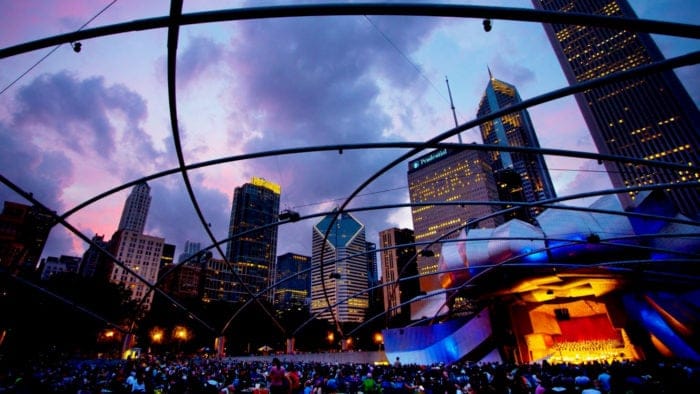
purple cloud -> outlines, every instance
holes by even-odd
[[[62,190],[70,184],[74,166],[60,150],[47,149],[36,145],[23,134],[22,130],[14,126],[0,122],[0,167],[4,176],[24,190],[34,194],[32,195],[51,209],[58,209],[62,206],[61,199]],[[25,203],[24,199],[12,191],[6,188],[0,188],[0,199]]]
[[[147,118],[146,104],[143,98],[137,93],[123,85],[117,84],[107,86],[103,77],[94,77],[79,79],[65,71],[54,74],[45,74],[35,79],[29,84],[21,88],[17,94],[18,111],[12,117],[13,124],[24,133],[56,148],[78,155],[89,156],[94,153],[100,161],[109,166],[115,174],[131,178],[143,176],[144,165],[154,165],[163,162],[162,154],[154,146],[150,135],[140,126]]]
[[[32,193],[33,197],[52,210],[59,211],[63,207],[62,196],[64,188],[69,186],[72,178],[73,170],[73,165],[61,151],[42,148],[36,145],[29,139],[24,138],[22,132],[13,126],[0,122],[0,166],[3,176],[26,192]],[[65,231],[58,231],[54,229],[51,234],[50,243],[46,245],[46,250],[72,251],[71,239]],[[31,205],[31,203],[4,185],[0,189],[0,201],[11,201]]]
[[[176,255],[182,251],[185,241],[201,242],[203,246],[210,246],[211,242],[201,224],[183,183],[180,179],[169,178],[165,180],[150,181],[152,201],[146,227],[146,233],[165,237],[165,242],[176,245]],[[197,201],[213,231],[216,237],[224,237],[227,233],[230,204],[230,197],[215,189],[210,188],[202,184],[202,177],[190,174]]]
[[[189,40],[187,47],[179,53],[177,67],[178,82],[186,86],[199,77],[210,67],[223,59],[224,50],[211,39],[207,37],[198,36]]]
[[[371,21],[362,16],[349,17],[295,18],[240,23],[227,60],[236,79],[236,87],[231,90],[232,102],[246,103],[245,112],[256,131],[262,131],[260,136],[247,141],[243,151],[253,152],[284,148],[333,144],[386,141],[385,132],[393,127],[390,115],[378,103],[382,87],[409,93],[410,100],[405,106],[415,105],[415,97],[423,94],[429,87],[415,67],[407,59],[440,23],[437,19],[402,17],[371,17]],[[345,151],[341,156],[337,151],[285,156],[251,164],[246,169],[249,173],[282,184],[282,204],[306,214],[317,212],[324,201],[326,206],[340,205],[349,194],[377,170],[406,151],[402,150]],[[371,185],[368,190],[403,190],[372,195],[371,203],[367,198],[350,206],[397,203],[406,193],[406,168],[402,164],[382,179],[382,186]],[[311,228],[319,219],[296,225],[283,226],[280,230],[278,253],[292,252],[309,253]],[[358,213],[356,217],[367,226],[367,238],[373,239],[378,231],[389,226],[384,215]],[[241,144],[242,138],[230,136],[231,143]]]

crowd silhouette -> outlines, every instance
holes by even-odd
[[[593,362],[578,364],[544,362],[529,364],[459,362],[451,364],[419,365],[399,363],[382,365],[346,363],[290,362],[279,355],[280,367],[289,376],[293,374],[300,384],[286,378],[283,391],[276,387],[274,391],[286,394],[472,394],[480,393],[517,394],[572,393],[590,394],[685,393],[700,385],[700,366],[678,361],[633,361]],[[21,364],[1,363],[0,368],[0,393],[67,393],[76,394],[140,392],[158,394],[221,394],[225,393],[270,394],[269,372],[273,366],[272,361],[246,361],[233,358],[221,358],[170,356],[156,356],[147,354],[138,358],[123,360],[69,360],[65,358],[42,358]]]

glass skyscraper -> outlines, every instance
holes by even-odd
[[[513,201],[534,202],[557,197],[543,156],[539,154],[531,154],[518,152],[498,151],[491,151],[490,156],[492,169],[499,187],[499,200],[504,201]],[[531,120],[527,111],[522,110],[479,125],[483,141],[486,144],[519,147],[532,147],[539,148],[539,143]],[[478,108],[477,117],[481,117],[519,103],[522,101],[516,88],[512,85],[494,78],[489,71],[489,81]],[[531,207],[528,215],[522,215],[522,219],[535,216],[543,210],[541,207]]]
[[[665,183],[688,182],[689,187],[668,190],[669,195],[684,214],[697,218],[700,206],[700,162],[699,158],[700,140],[700,113],[673,71],[667,71],[611,84],[576,95],[576,99],[600,153],[676,163],[687,166],[687,170],[666,170],[653,167],[605,161],[605,166],[614,187],[620,188]],[[649,34],[629,31],[561,24],[543,24],[570,85],[661,60],[663,56]],[[625,0],[532,0],[535,8],[544,10],[636,18],[636,14]],[[628,207],[635,197],[634,192],[620,197],[624,207]]]
[[[318,314],[318,318],[332,321],[330,306],[335,319],[340,323],[360,323],[364,321],[369,304],[368,286],[367,255],[367,243],[365,237],[365,226],[349,213],[341,213],[329,229],[334,215],[329,214],[313,227],[312,236],[311,306],[310,310],[312,315]],[[324,236],[327,232],[329,236],[324,240]],[[321,269],[321,263],[323,263],[323,275]]]
[[[254,294],[268,287],[273,280],[278,231],[277,226],[269,226],[259,230],[255,229],[278,221],[281,187],[276,184],[253,176],[251,182],[235,188],[232,204],[229,229],[229,240],[226,253],[227,259],[232,265],[240,278],[240,284],[234,289],[232,301],[244,300],[249,297],[245,287]],[[270,291],[265,297],[271,302],[274,295]]]

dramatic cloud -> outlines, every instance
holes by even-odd
[[[562,183],[559,196],[565,196],[585,192],[604,191],[613,187],[603,165],[599,165],[594,161],[588,161],[581,164],[572,180],[567,183]],[[587,206],[599,197],[588,198],[568,201],[564,204],[579,206]]]
[[[247,119],[237,124],[249,126],[249,130],[237,129],[230,140],[232,145],[244,142],[243,152],[254,152],[293,147],[317,146],[351,143],[384,142],[394,126],[390,115],[379,103],[384,88],[399,96],[409,91],[410,104],[427,89],[427,85],[415,68],[398,49],[409,56],[437,24],[437,20],[424,18],[362,17],[358,16],[286,19],[256,23],[241,23],[227,61],[237,73],[231,101],[244,102],[246,107],[235,111],[232,117]],[[283,185],[282,203],[307,214],[337,206],[366,179],[403,152],[399,150],[356,151],[309,153],[266,160],[246,168],[250,176],[261,176]],[[379,192],[351,206],[395,203],[407,194],[405,166],[401,165],[378,186],[373,184],[369,189]],[[304,229],[280,229],[280,246],[288,241],[297,245],[300,236],[307,241],[304,250],[291,250],[308,253],[311,236],[311,226],[321,219],[310,221]],[[357,217],[367,225],[368,239],[374,239],[378,230],[389,226],[382,215],[357,213]],[[403,118],[402,125],[413,128],[410,119]],[[381,190],[398,190],[402,192],[383,193]],[[247,133],[255,138],[240,138]],[[278,253],[287,252],[282,245]]]
[[[0,168],[24,190],[31,193],[43,204],[60,214],[87,199],[122,182],[146,175],[160,166],[163,161],[162,153],[155,151],[150,137],[140,126],[147,116],[146,105],[140,96],[122,85],[106,86],[103,77],[79,79],[65,71],[54,74],[45,74],[36,78],[17,92],[13,106],[15,110],[7,124],[3,123],[0,132]],[[67,252],[73,248],[67,233],[57,232],[62,234],[59,241]],[[52,233],[52,239],[47,247],[58,247]],[[7,192],[3,190],[4,199],[15,200]],[[93,231],[104,230],[96,227]]]
[[[275,133],[267,133],[248,148],[277,146],[288,141],[313,141],[317,144],[377,140],[388,119],[375,102],[379,93],[378,82],[385,78],[397,90],[417,78],[417,74],[385,40],[365,18],[359,17],[329,17],[313,19],[304,18],[241,24],[240,35],[236,36],[235,46],[230,61],[234,68],[240,71],[238,85],[241,90],[232,93],[244,96],[251,110],[261,113],[266,129],[272,129]],[[433,21],[416,19],[414,23],[406,23],[404,34],[414,38],[412,46],[424,35],[429,34]],[[390,19],[394,25],[400,20]],[[397,47],[404,42],[396,42]]]
[[[153,159],[158,155],[152,148],[149,136],[138,125],[145,119],[147,110],[144,101],[137,95],[122,85],[105,86],[103,77],[95,77],[79,80],[66,72],[55,74],[46,74],[37,78],[30,84],[20,89],[17,98],[19,110],[14,116],[14,124],[35,138],[42,139],[49,135],[56,139],[52,143],[80,155],[86,155],[94,151],[104,160],[113,160],[118,146],[129,145],[136,149],[134,153],[138,156]],[[123,127],[119,129],[115,123],[117,118],[123,121]]]
[[[186,163],[234,155],[300,147],[409,140],[422,141],[454,126],[443,78],[448,75],[460,123],[472,119],[488,79],[487,65],[496,77],[517,86],[524,100],[567,84],[540,24],[495,21],[492,32],[484,32],[479,19],[435,18],[357,15],[325,17],[250,20],[182,27],[177,69],[179,133]],[[99,193],[155,172],[175,167],[177,162],[171,135],[166,86],[166,31],[162,29],[87,40],[80,55],[64,47],[0,98],[0,172],[56,211],[64,211]],[[339,205],[367,179],[406,150],[390,149],[354,151],[346,149],[236,161],[190,172],[190,178],[199,203],[216,237],[226,238],[233,189],[257,175],[282,185],[282,208],[296,209],[303,215],[314,215]],[[84,2],[30,2],[0,2],[0,14],[7,15],[0,40],[3,47],[76,29],[100,9]],[[151,181],[153,202],[146,230],[178,246],[177,254],[186,240],[210,243],[189,201],[180,173]],[[568,98],[529,109],[542,147],[595,151],[574,99]],[[546,158],[560,196],[608,183],[594,162],[550,157]],[[349,207],[393,204],[408,201],[405,161],[362,190]],[[89,237],[96,233],[111,236],[128,191],[124,190],[77,213],[69,219]],[[278,254],[292,252],[310,254],[311,226],[321,218],[280,226]],[[393,226],[412,227],[408,208],[358,213],[354,215],[367,226],[367,239],[376,241],[377,231]],[[168,14],[168,5],[156,2],[135,6],[119,2],[99,17],[100,25]],[[83,243],[63,230],[53,232],[44,254],[82,253]],[[37,53],[0,60],[0,78],[4,84],[24,72]],[[632,5],[643,17],[682,8],[635,0]],[[697,66],[678,70],[697,102]],[[677,54],[687,52],[688,42],[667,38],[661,49]],[[220,2],[185,2],[186,12],[221,8]],[[462,133],[465,141],[481,141],[475,129]],[[18,200],[12,190],[1,188],[0,198]],[[531,5],[508,0],[498,4],[526,8]],[[695,14],[684,9],[671,20],[687,18]]]

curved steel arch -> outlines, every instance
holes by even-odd
[[[700,26],[688,24],[641,19],[573,13],[504,7],[440,4],[411,4],[393,3],[387,4],[367,3],[345,4],[318,4],[227,9],[186,14],[181,14],[181,0],[173,0],[172,4],[180,3],[178,10],[174,15],[171,8],[171,15],[138,20],[66,33],[0,49],[0,59],[52,46],[88,39],[124,33],[171,27],[175,22],[178,26],[241,20],[293,17],[379,15],[444,17],[457,18],[487,18],[517,21],[597,26],[618,30],[627,30],[691,38],[700,38]]]
[[[622,18],[495,7],[392,4],[369,4],[266,7],[234,10],[227,10],[185,15],[181,15],[182,0],[176,0],[171,3],[170,17],[155,18],[60,35],[0,50],[1,58],[60,43],[75,41],[81,39],[121,33],[130,31],[168,27],[168,84],[171,121],[180,166],[172,172],[181,172],[191,199],[204,228],[208,229],[198,205],[187,174],[189,166],[185,164],[179,141],[175,89],[175,67],[177,43],[179,28],[184,25],[219,21],[300,16],[353,15],[406,15],[506,19],[524,21],[577,24],[632,30],[694,38],[700,38],[700,26]],[[601,78],[555,91],[527,101],[522,109],[587,89],[634,76],[698,63],[698,51],[687,55],[641,67],[628,72],[617,73],[608,78]],[[371,177],[349,196],[338,213],[350,211],[345,209],[354,197],[379,176],[414,154],[435,145],[439,141],[474,126],[521,109],[515,106],[506,111],[501,111],[457,127],[413,148],[410,152],[390,164]],[[76,211],[69,211],[61,217],[54,217],[63,225],[85,241],[94,246],[92,242],[74,229],[64,218]],[[18,192],[33,203],[46,208],[30,196]],[[223,255],[213,234],[208,230],[209,235],[219,251]],[[149,291],[159,290],[149,285]],[[3,184],[10,181],[2,176]],[[664,165],[659,161],[652,165]],[[129,187],[124,184],[119,190]],[[131,273],[142,280],[138,274]],[[627,161],[640,160],[631,158]],[[254,299],[258,298],[249,292]]]

